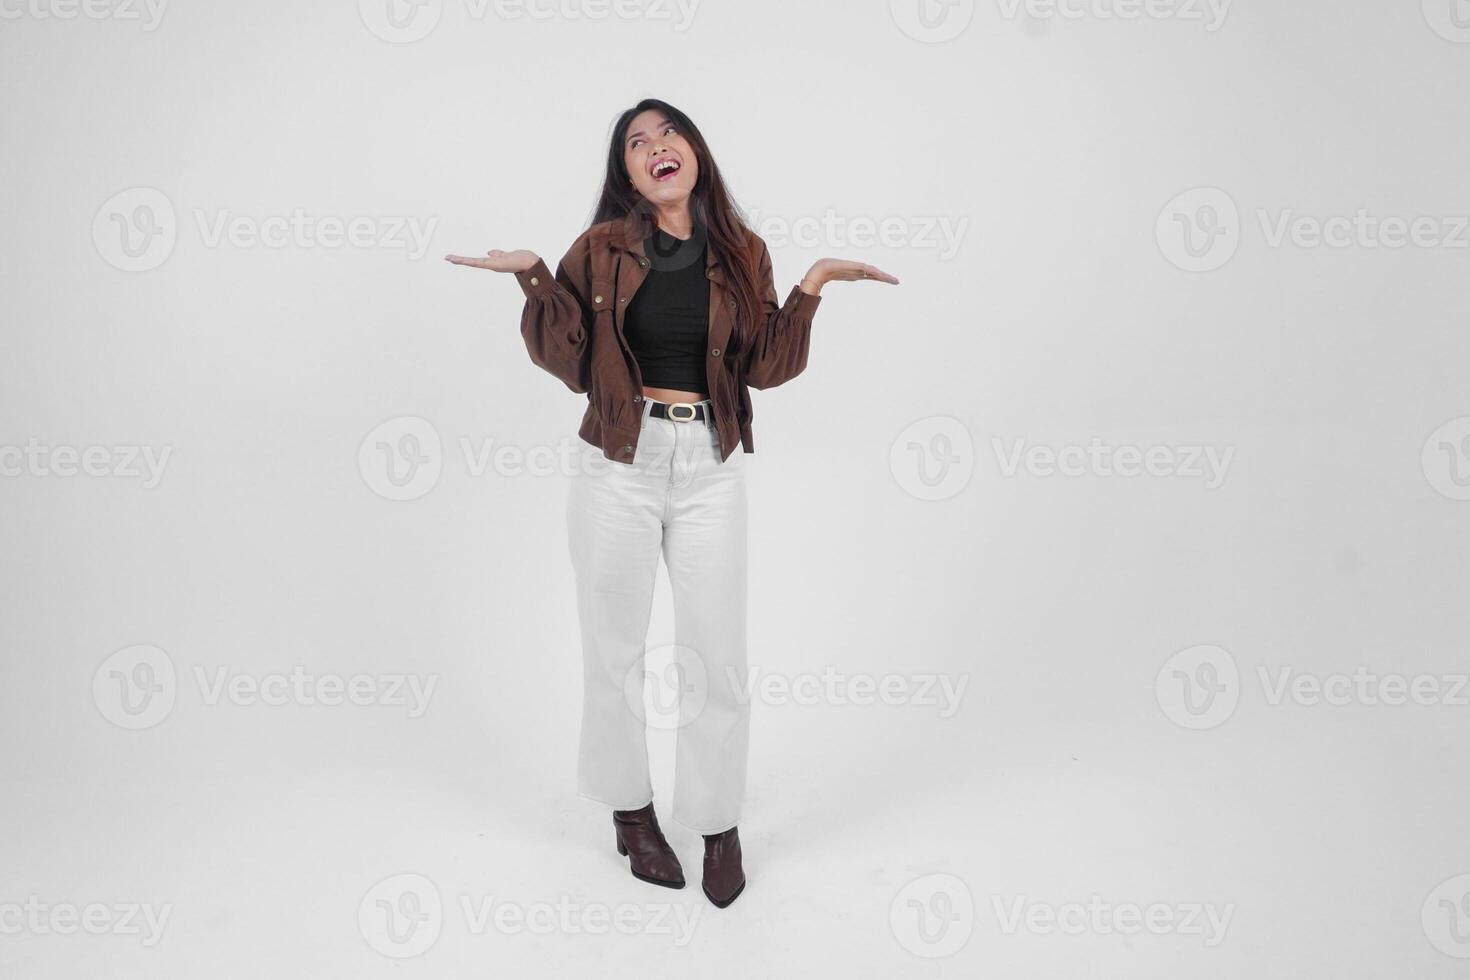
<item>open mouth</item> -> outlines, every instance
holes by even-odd
[[[655,181],[665,181],[670,179],[681,170],[681,162],[672,158],[664,158],[651,165],[649,172]]]

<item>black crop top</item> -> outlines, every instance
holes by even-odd
[[[697,221],[689,239],[680,240],[658,228],[644,243],[650,266],[645,280],[634,295],[625,314],[623,332],[638,365],[643,385],[692,392],[707,391],[705,352],[708,332],[709,282],[706,273],[706,231]]]

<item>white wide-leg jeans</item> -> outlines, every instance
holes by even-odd
[[[714,835],[738,824],[745,790],[749,728],[746,647],[747,567],[747,501],[741,448],[721,463],[716,432],[709,422],[649,417],[653,402],[644,399],[639,441],[631,465],[597,457],[598,466],[582,466],[572,478],[567,503],[568,538],[575,574],[584,666],[584,694],[578,769],[578,793],[618,809],[639,809],[653,799],[645,732],[651,720],[644,707],[644,653],[660,553],[672,586],[675,620],[675,669],[654,688],[677,693],[678,703],[659,726],[676,730],[673,818],[695,832]]]

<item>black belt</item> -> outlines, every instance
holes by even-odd
[[[666,418],[676,421],[684,422],[697,420],[702,421],[707,419],[706,406],[702,403],[675,403],[671,404],[650,400],[650,407],[649,416],[656,418]]]

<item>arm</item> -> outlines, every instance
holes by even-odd
[[[588,240],[584,234],[575,241],[560,262],[554,276],[539,256],[530,267],[514,274],[526,298],[522,314],[520,331],[530,357],[534,363],[557,377],[573,392],[586,393],[589,385],[588,356],[592,312],[585,298],[588,286]]]
[[[746,383],[751,387],[761,389],[773,387],[793,379],[805,369],[809,352],[812,321],[821,298],[819,293],[803,291],[801,286],[793,287],[784,304],[778,304],[771,259],[767,245],[762,240],[757,279],[757,287],[762,299],[762,310],[755,318],[753,339],[745,358]]]

